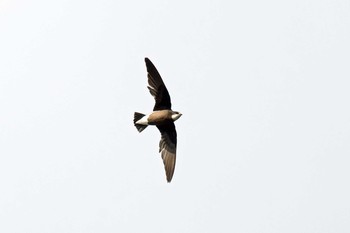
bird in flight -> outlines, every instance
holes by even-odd
[[[133,122],[138,131],[141,132],[149,125],[155,125],[159,130],[161,134],[161,139],[159,145],[159,151],[161,154],[165,169],[167,182],[171,182],[174,172],[176,160],[176,155],[177,135],[175,127],[174,122],[182,116],[182,114],[176,111],[171,110],[171,101],[169,93],[159,73],[156,68],[151,61],[147,58],[144,59],[146,64],[148,75],[148,88],[151,94],[155,100],[155,105],[153,109],[153,112],[147,115],[137,112],[134,113],[134,118]]]

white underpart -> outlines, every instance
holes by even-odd
[[[146,115],[136,122],[136,124],[147,125],[148,125],[148,118],[150,115],[151,114],[147,115]]]

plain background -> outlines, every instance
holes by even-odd
[[[0,0],[0,233],[152,232],[214,232],[271,233],[350,232],[350,157],[350,69],[350,4],[349,0],[239,1],[167,1],[163,0],[131,1],[104,0],[94,1]],[[158,150],[160,135],[156,128],[149,127],[139,135],[132,123],[133,111],[150,112],[155,102],[146,87],[147,79],[144,60],[146,56],[152,60],[162,75],[171,95],[174,109],[184,114],[176,123],[178,134],[178,159],[173,181],[168,185]]]

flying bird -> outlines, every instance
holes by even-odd
[[[178,112],[171,109],[171,101],[169,93],[159,73],[156,68],[151,61],[147,58],[144,59],[146,64],[148,75],[148,85],[147,87],[155,100],[155,105],[152,112],[147,115],[137,112],[134,113],[134,118],[133,122],[138,131],[141,132],[149,125],[155,125],[159,130],[161,134],[161,139],[159,145],[159,151],[161,154],[165,169],[167,182],[171,182],[174,173],[176,158],[177,135],[174,122],[182,116],[182,114]]]

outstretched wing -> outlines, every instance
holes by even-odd
[[[147,66],[148,78],[148,88],[151,94],[155,99],[155,105],[153,110],[155,111],[158,110],[162,110],[171,109],[171,101],[170,96],[166,87],[159,73],[156,68],[151,61],[147,58],[145,58],[146,68]]]
[[[161,152],[161,157],[162,157],[165,169],[167,181],[170,182],[172,179],[174,172],[176,160],[176,151],[177,139],[177,135],[174,123],[173,122],[169,122],[169,123],[162,125],[157,126],[161,134],[161,139],[159,145],[159,152]]]

